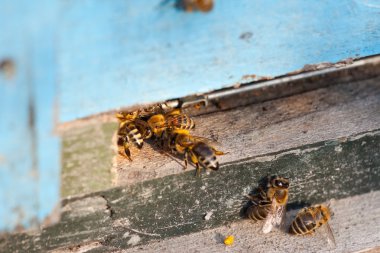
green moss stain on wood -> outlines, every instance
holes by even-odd
[[[41,233],[13,235],[0,239],[0,249],[24,249],[29,252],[33,249],[43,250],[96,241],[109,250],[126,248],[145,243],[217,227],[241,219],[240,211],[244,203],[244,198],[257,184],[260,178],[275,174],[289,177],[291,181],[289,204],[289,209],[300,207],[299,203],[320,203],[333,198],[337,199],[373,191],[380,190],[380,131],[375,131],[351,138],[317,143],[277,153],[236,162],[221,167],[219,171],[203,174],[201,178],[194,177],[194,171],[138,183],[133,185],[90,194],[85,196],[63,200],[64,214],[60,223],[44,229]],[[213,213],[209,220],[203,220],[207,212]]]
[[[64,197],[102,190],[112,186],[112,176],[110,170],[112,166],[112,159],[114,155],[111,145],[112,136],[117,128],[117,123],[98,123],[100,124],[91,125],[68,131],[63,135],[62,160],[62,182],[61,195]]]
[[[242,201],[245,195],[256,186],[260,178],[275,174],[289,177],[291,181],[289,205],[293,206],[301,202],[316,203],[333,198],[341,198],[380,189],[380,135],[375,135],[348,142],[325,142],[311,145],[272,156],[273,160],[264,162],[252,160],[234,163],[223,167],[217,172],[212,172],[208,175],[202,175],[202,178],[195,178],[193,172],[167,177],[160,180],[154,180],[141,183],[129,188],[121,188],[105,193],[106,197],[111,204],[115,219],[127,217],[131,227],[142,230],[148,233],[158,234],[163,238],[189,233],[216,226],[240,219],[239,212],[242,206]],[[202,219],[206,213],[213,211],[213,218],[206,222]]]
[[[307,144],[342,136],[348,136],[378,128],[380,120],[380,78],[375,78],[358,82],[337,84],[333,86],[302,94],[226,111],[195,117],[197,127],[192,134],[206,137],[217,138],[221,144],[220,149],[230,154],[220,157],[221,164],[271,152],[275,152]],[[63,135],[63,146],[62,197],[68,197],[108,189],[115,186],[131,185],[137,182],[158,178],[172,174],[183,173],[182,167],[183,161],[177,162],[157,151],[157,147],[151,142],[146,142],[142,150],[132,147],[132,156],[133,162],[115,154],[111,149],[112,144],[111,139],[117,128],[117,122],[104,122],[111,120],[113,116],[107,114],[106,118],[99,117],[71,124]],[[324,76],[325,81],[332,81]],[[373,68],[369,66],[366,70]]]

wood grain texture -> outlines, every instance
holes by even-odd
[[[326,237],[319,231],[313,236],[298,237],[290,235],[278,230],[266,235],[261,232],[262,222],[254,223],[247,220],[233,223],[229,225],[184,236],[132,248],[128,250],[120,250],[119,252],[127,253],[142,252],[182,252],[186,253],[203,252],[272,252],[293,252],[306,253],[329,252],[334,253],[353,252],[372,253],[379,252],[380,240],[379,234],[380,226],[380,192],[378,191],[330,202],[335,215],[330,222],[338,246],[333,250],[327,243]],[[228,235],[235,235],[235,244],[231,247],[224,246],[222,239]],[[287,213],[286,220],[287,226],[295,216],[297,209]],[[65,251],[68,252],[78,252],[76,251]]]
[[[355,253],[376,253],[380,252],[380,247],[370,247],[372,248],[367,248],[363,250],[356,251]]]
[[[196,127],[194,134],[215,139],[221,144],[221,150],[230,152],[226,155],[218,158],[222,165],[233,161],[262,155],[320,141],[344,137],[378,128],[380,124],[380,91],[379,78],[362,83],[344,84],[282,99],[216,113],[195,117]],[[116,185],[131,184],[140,181],[172,174],[183,173],[182,161],[178,162],[154,150],[154,145],[145,145],[142,151],[133,150],[134,161],[130,162],[119,156],[114,157],[114,172]]]
[[[305,203],[318,203],[332,199],[339,199],[380,190],[380,130],[344,139],[317,143],[258,158],[240,160],[224,166],[216,173],[195,178],[191,171],[177,175],[173,175],[78,197],[65,199],[61,205],[64,212],[60,223],[37,231],[0,237],[0,248],[12,252],[18,251],[23,252],[43,251],[66,247],[74,248],[83,243],[101,243],[104,252],[124,249],[156,241],[212,229],[241,220],[240,212],[244,204],[244,197],[256,186],[259,179],[268,175],[278,174],[291,178],[290,198],[288,208],[290,210],[301,206]],[[367,209],[371,216],[378,209],[369,207],[361,209],[359,216],[366,214]],[[210,220],[205,221],[204,217],[209,212],[213,213]],[[373,237],[366,237],[369,243],[378,243]],[[367,230],[355,230],[361,235],[366,235]],[[359,206],[356,200],[353,210]]]
[[[61,196],[67,196],[74,195],[81,193],[103,190],[112,186],[112,176],[110,168],[112,167],[112,159],[114,155],[111,139],[115,129],[115,123],[103,123],[74,129],[67,133],[63,134],[62,149],[62,165],[63,169],[61,179]]]
[[[216,139],[221,143],[221,149],[230,153],[219,158],[223,165],[237,160],[255,157],[325,140],[343,138],[360,133],[377,129],[380,124],[380,77],[364,81],[345,83],[289,97],[215,113],[195,117],[196,128],[193,134]],[[104,120],[97,118],[87,121],[86,125],[80,124],[64,132],[62,188],[63,196],[75,195],[122,185],[129,185],[146,180],[183,173],[182,160],[176,161],[159,152],[152,143],[146,143],[141,151],[132,148],[133,163],[112,151],[112,136],[118,126],[107,118]],[[110,173],[111,163],[114,164]]]

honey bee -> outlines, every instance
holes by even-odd
[[[123,112],[125,111],[117,112],[115,115],[115,117],[120,121],[118,122],[133,121],[139,116],[140,113],[140,110],[134,110],[136,111],[128,112]]]
[[[130,112],[123,111],[116,113],[116,117],[119,121],[119,127],[117,135],[118,137],[117,142],[119,153],[124,156],[131,160],[131,156],[129,147],[133,143],[137,148],[141,149],[143,145],[143,141],[152,137],[153,133],[149,125],[146,120],[156,114],[163,114],[173,109],[165,103],[159,103],[153,105]]]
[[[216,156],[222,155],[226,154],[223,152],[218,150],[211,145],[212,141],[206,138],[195,136],[190,135],[189,131],[184,129],[168,130],[167,128],[164,132],[161,138],[162,145],[173,153],[177,153],[185,155],[184,161],[186,170],[189,160],[196,166],[196,175],[199,176],[202,168],[214,170],[219,170],[219,163],[217,160]]]
[[[282,226],[283,220],[286,210],[286,206],[288,199],[289,180],[290,179],[278,176],[273,176],[269,182],[266,194],[268,198],[271,202],[271,209],[267,217],[262,229],[263,233],[268,233],[272,230],[273,226]]]
[[[129,113],[123,112],[117,113],[116,116],[120,121],[119,128],[117,134],[117,142],[119,153],[120,154],[126,157],[131,161],[130,144],[133,143],[136,147],[140,149],[143,147],[143,143],[144,139],[148,139],[152,136],[152,132],[149,126],[145,121],[138,118],[141,111],[137,110]]]
[[[179,129],[183,129],[187,130],[192,129],[195,127],[194,121],[188,115],[181,113],[180,109],[175,109],[168,113],[164,114],[157,114],[150,117],[147,122],[154,134],[158,137],[160,137],[165,130],[166,129],[172,130]]]
[[[260,186],[258,189],[258,193],[255,195],[248,196],[251,201],[251,206],[249,206],[246,212],[246,216],[254,221],[263,220],[267,218],[268,214],[271,210],[271,206],[272,206],[271,200],[267,197],[266,193]]]
[[[128,121],[132,121],[138,118],[141,119],[146,120],[150,117],[156,114],[159,114],[166,113],[167,110],[172,110],[172,108],[168,106],[164,103],[162,104],[158,103],[158,104],[151,105],[151,106],[139,109],[131,112],[127,112],[123,111],[116,113],[116,118],[118,118],[119,122]]]
[[[273,226],[278,226],[282,225],[284,214],[285,216],[286,204],[288,199],[288,195],[289,179],[278,176],[273,176],[268,182],[266,191],[261,187],[258,188],[258,193],[255,195],[249,196],[252,205],[248,208],[246,212],[246,216],[251,219],[256,221],[261,220],[265,220],[262,230],[264,233],[268,233],[272,230]]]
[[[213,6],[213,0],[178,0],[177,2],[177,6],[184,10],[188,12],[197,11],[208,12],[212,10]]]
[[[317,205],[305,208],[300,211],[299,212],[291,224],[289,229],[289,233],[297,235],[302,235],[313,234],[319,228],[324,229],[323,234],[327,236],[328,242],[331,246],[335,247],[336,243],[335,244],[335,239],[331,228],[328,222],[331,217],[331,213],[328,207],[324,205]]]

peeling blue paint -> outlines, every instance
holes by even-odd
[[[77,1],[71,0],[0,0],[0,59],[9,58],[15,62],[16,70],[14,77],[9,79],[0,73],[0,199],[0,230],[13,228],[17,225],[29,227],[44,219],[59,201],[59,165],[60,153],[59,140],[53,133],[55,121],[67,121],[124,106],[173,98],[195,93],[208,91],[240,82],[244,75],[277,76],[300,68],[307,64],[326,62],[334,62],[350,57],[361,57],[380,53],[380,3],[374,0],[310,1],[293,0],[289,1],[225,0],[216,0],[214,9],[208,13],[186,13],[174,8],[171,0],[108,1],[90,0]]]
[[[55,42],[54,38],[55,30],[54,24],[57,2],[49,0],[39,1],[24,1],[0,0],[0,60],[6,58],[10,59],[14,62],[15,72],[13,76],[9,78],[0,72],[0,157],[0,197],[1,201],[0,210],[0,230],[11,230],[18,226],[29,228],[37,225],[47,217],[59,202],[59,178],[60,162],[59,158],[60,150],[58,137],[53,135],[54,121],[54,105],[57,93],[55,50]]]
[[[232,85],[241,80],[244,75],[277,76],[301,68],[306,64],[325,62],[334,62],[351,57],[360,57],[380,53],[380,8],[372,6],[368,0],[316,1],[291,0],[293,1],[216,0],[214,9],[208,13],[185,13],[173,8],[173,1],[151,0],[129,1],[122,0],[108,1],[78,1],[68,0],[62,9],[59,50],[60,120],[67,121],[124,106],[173,98]],[[252,33],[250,39],[241,35]]]

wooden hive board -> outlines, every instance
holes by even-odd
[[[351,79],[347,77],[347,73],[337,81],[336,73],[314,77],[321,83],[328,82],[334,85],[287,97],[244,106],[233,109],[195,116],[196,127],[194,134],[218,140],[221,144],[221,149],[230,153],[219,158],[222,165],[243,159],[252,158],[330,139],[344,138],[376,129],[380,126],[380,78],[372,76],[380,70],[380,65],[378,62],[369,74],[366,64],[363,68],[366,76],[372,77],[368,79],[356,80],[359,72],[350,73]],[[63,150],[62,193],[64,197],[102,190],[116,186],[127,185],[164,176],[183,173],[182,162],[173,159],[157,151],[156,147],[151,143],[146,143],[141,151],[132,148],[133,163],[114,153],[116,145],[111,141],[118,126],[113,115],[101,115],[101,116],[64,126],[60,129],[63,134]],[[329,76],[334,75],[334,80]],[[297,85],[305,85],[303,82]]]
[[[325,252],[325,244],[320,237],[302,239],[288,236],[279,232],[266,236],[259,234],[260,224],[253,225],[241,217],[245,197],[257,184],[260,179],[268,175],[279,174],[291,178],[290,198],[288,208],[290,216],[294,215],[295,210],[306,204],[320,203],[334,199],[333,208],[336,213],[332,221],[338,243],[337,252],[367,250],[380,246],[378,235],[380,176],[380,93],[379,78],[371,75],[368,79],[355,80],[348,78],[330,86],[300,94],[214,113],[196,116],[197,126],[194,132],[199,135],[214,136],[230,154],[221,157],[222,166],[219,171],[203,174],[200,178],[194,177],[194,170],[183,171],[181,165],[162,155],[149,144],[139,153],[134,153],[135,162],[128,163],[113,153],[112,137],[117,127],[116,122],[108,121],[109,117],[92,119],[64,129],[63,192],[67,196],[62,202],[62,216],[60,222],[34,231],[1,235],[0,240],[0,250],[7,252],[38,252],[42,251],[69,252],[117,252],[143,250],[148,251],[168,251],[180,249],[185,252],[252,251],[273,250],[279,247],[285,251]],[[238,238],[234,247],[226,248],[221,243],[219,234],[233,233]],[[203,218],[211,213],[209,221]],[[272,240],[280,242],[280,247]]]

